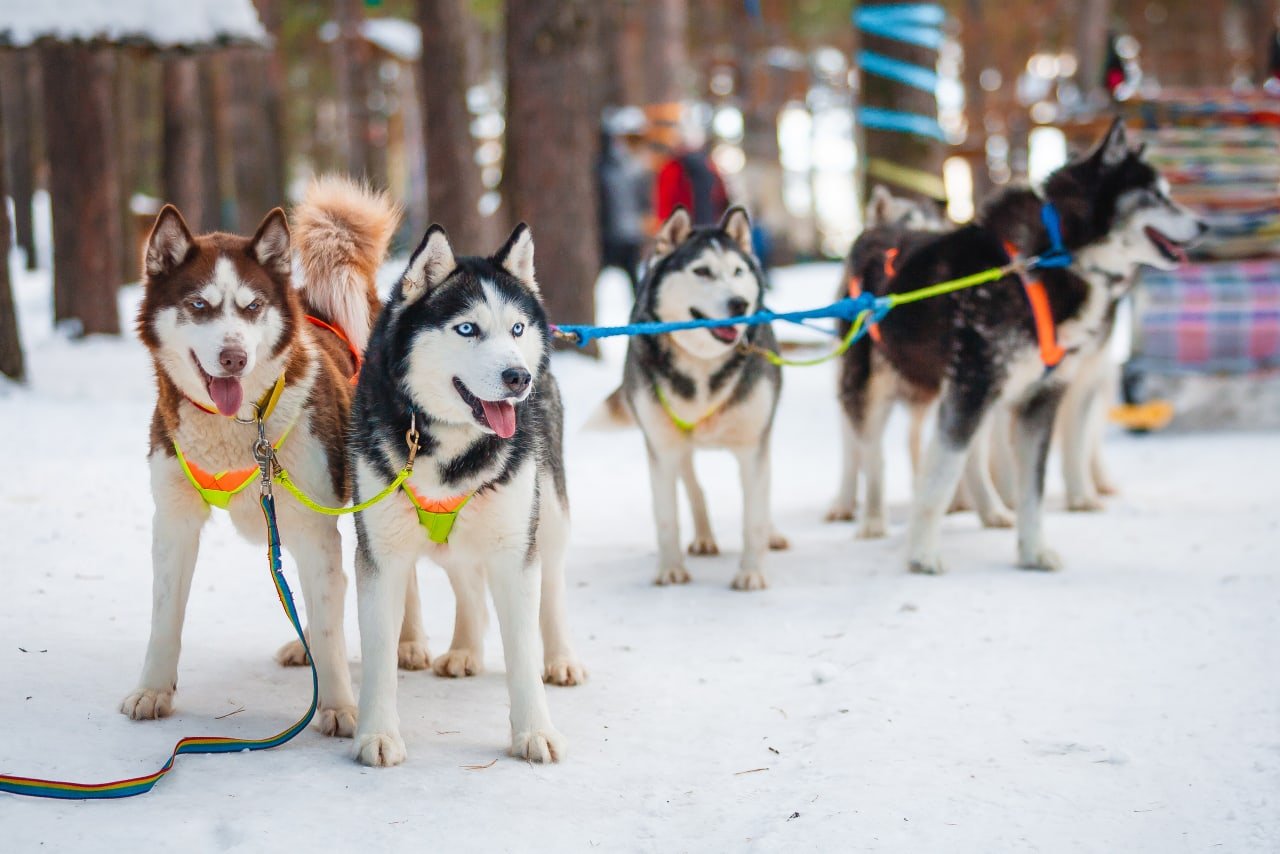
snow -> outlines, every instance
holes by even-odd
[[[1012,533],[980,530],[971,514],[948,518],[943,543],[951,574],[918,578],[903,571],[903,523],[909,491],[903,418],[894,418],[889,435],[891,538],[854,542],[852,525],[820,522],[836,484],[837,423],[829,368],[790,369],[776,427],[774,508],[793,549],[769,559],[771,589],[757,594],[730,591],[740,532],[737,480],[727,455],[700,460],[723,556],[689,560],[694,582],[685,588],[653,588],[655,549],[642,441],[638,433],[589,433],[578,428],[618,379],[622,343],[607,341],[601,364],[566,354],[554,366],[567,393],[569,482],[576,520],[568,574],[571,626],[592,678],[584,687],[548,689],[553,717],[572,745],[564,763],[546,768],[506,758],[507,704],[497,627],[490,631],[485,675],[457,682],[415,672],[400,676],[400,706],[410,759],[396,770],[366,770],[347,757],[348,744],[307,732],[282,749],[254,755],[184,757],[152,794],[120,803],[49,802],[0,796],[6,850],[117,850],[158,839],[175,850],[338,850],[913,851],[1259,851],[1280,849],[1280,694],[1274,652],[1280,626],[1279,440],[1276,433],[1108,435],[1106,451],[1123,492],[1102,515],[1065,514],[1055,467],[1045,530],[1068,564],[1059,575],[1014,570]],[[309,701],[309,674],[275,667],[270,655],[289,635],[257,547],[242,543],[217,513],[207,529],[186,624],[176,717],[161,722],[131,723],[115,707],[137,677],[148,632],[150,501],[144,460],[153,390],[145,351],[132,339],[71,342],[48,331],[48,276],[15,270],[31,375],[29,387],[0,386],[0,579],[0,772],[97,782],[152,772],[181,735],[265,736],[292,722]],[[830,295],[840,274],[830,265],[781,271],[776,305],[814,305]],[[423,565],[420,575],[432,652],[447,648],[454,603],[442,571]],[[626,311],[626,285],[610,273],[601,280],[601,320],[617,322]],[[346,607],[354,674],[360,678],[354,594]],[[121,294],[126,318],[139,298],[136,287]],[[348,563],[354,537],[344,521]]]
[[[0,46],[25,47],[45,38],[66,41],[142,42],[159,47],[185,47],[232,42],[265,44],[270,41],[251,0],[95,0],[57,0],[35,4],[27,0],[0,0]]]
[[[361,22],[361,33],[366,40],[400,60],[407,62],[415,61],[421,56],[422,44],[421,31],[418,25],[410,21],[397,18],[368,18]],[[325,43],[331,43],[337,39],[340,31],[338,23],[334,21],[326,21],[319,29],[318,33],[321,41]]]

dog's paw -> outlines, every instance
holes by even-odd
[[[517,732],[513,734],[510,754],[515,757],[538,763],[559,762],[564,756],[567,749],[567,740],[551,726],[538,729]]]
[[[924,556],[910,559],[908,563],[908,571],[914,574],[931,575],[941,575],[945,571],[940,557],[935,555],[931,556]]]
[[[827,522],[831,522],[852,521],[855,517],[856,508],[852,505],[848,505],[837,502],[830,507],[823,519]]]
[[[295,639],[283,645],[275,654],[275,660],[282,667],[299,667],[306,666],[311,662],[302,641]]]
[[[883,518],[864,516],[857,531],[856,538],[862,540],[880,539],[887,537],[887,526]]]
[[[332,708],[320,708],[317,712],[315,719],[317,728],[323,735],[342,738],[351,738],[355,731],[359,713],[354,705]]]
[[[372,733],[357,736],[354,746],[353,752],[357,760],[364,765],[374,767],[390,767],[401,764],[408,757],[403,738],[397,733]]]
[[[686,584],[690,582],[691,577],[687,570],[682,566],[677,566],[660,570],[654,582],[657,585],[662,586],[674,584]]]
[[[736,590],[745,591],[753,591],[767,589],[768,583],[765,574],[761,571],[753,571],[741,570],[733,579],[731,583],[731,588]]]
[[[789,541],[784,535],[774,530],[770,535],[768,545],[769,549],[773,551],[783,551],[789,549],[790,545]]]
[[[120,708],[121,713],[134,720],[150,720],[168,717],[172,712],[173,690],[159,690],[139,688],[127,696],[122,702]]]
[[[424,670],[432,663],[426,643],[419,641],[401,641],[398,645],[397,655],[398,659],[398,667],[403,670],[414,671]]]
[[[450,649],[435,659],[432,668],[437,676],[454,678],[477,675],[482,672],[483,668],[482,656],[480,652],[467,649]]]
[[[1067,507],[1070,512],[1100,512],[1104,510],[1105,506],[1102,502],[1099,497],[1092,495],[1069,497]]]
[[[1018,566],[1023,569],[1045,571],[1059,571],[1062,567],[1062,561],[1058,554],[1052,549],[1045,547],[1041,547],[1033,552],[1020,555]]]
[[[549,659],[545,664],[543,678],[545,682],[562,686],[570,686],[579,685],[585,682],[587,678],[587,671],[576,657],[569,655]]]
[[[1006,529],[1014,527],[1015,523],[1015,518],[1012,512],[1005,508],[1001,507],[980,515],[981,524],[984,528],[993,529]]]
[[[1095,487],[1098,493],[1103,496],[1114,496],[1119,494],[1119,489],[1114,483],[1108,480],[1104,479],[1095,478]]]
[[[952,514],[968,512],[974,509],[966,497],[956,496],[946,510],[947,514]]]
[[[688,554],[695,556],[713,556],[719,554],[719,549],[713,537],[707,537],[696,537],[690,544],[688,548]]]

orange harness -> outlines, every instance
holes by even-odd
[[[885,250],[884,269],[886,277],[891,279],[896,273],[895,265],[899,251],[895,246]],[[862,292],[860,279],[851,273],[848,284],[848,292],[850,297],[856,299]],[[881,334],[877,324],[868,324],[868,333],[876,344],[881,343]]]
[[[1058,344],[1056,338],[1056,326],[1054,322],[1046,288],[1042,280],[1038,279],[1033,280],[1020,275],[1031,308],[1041,359],[1047,370],[1056,367],[1065,356],[1067,351]],[[1012,243],[1005,243],[1005,249],[1011,259],[1018,257],[1017,249]]]
[[[313,325],[326,330],[333,334],[347,346],[354,360],[355,370],[349,381],[352,386],[357,385],[363,362],[363,355],[342,329],[319,318],[308,314],[304,319]]]
[[[414,506],[420,523],[427,533],[430,540],[438,544],[446,544],[458,514],[474,495],[473,493],[438,500],[424,498],[405,480],[403,487]]]

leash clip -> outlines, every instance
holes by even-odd
[[[410,426],[405,435],[406,443],[409,449],[408,457],[406,465],[406,471],[412,473],[416,457],[419,450],[419,441],[420,435],[416,427],[416,413],[411,412],[411,419]]]
[[[265,422],[261,416],[261,412],[255,404],[256,421],[258,436],[253,447],[253,455],[261,471],[261,485],[262,495],[267,496],[271,495],[271,483],[273,470],[277,465],[274,449],[266,436]]]

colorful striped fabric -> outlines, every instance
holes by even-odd
[[[297,722],[271,737],[252,740],[221,737],[187,737],[177,743],[162,768],[149,775],[105,783],[78,783],[0,774],[0,792],[53,799],[114,799],[130,797],[148,792],[170,771],[178,755],[221,753],[264,750],[282,745],[303,731],[312,719],[317,708],[318,688],[316,669],[312,661],[311,668],[313,693],[310,707]],[[267,526],[269,567],[279,600],[311,661],[310,652],[292,596],[281,569],[279,533],[276,524],[273,498],[270,494],[262,496],[261,503]]]
[[[1189,264],[1171,272],[1143,270],[1136,295],[1134,363],[1147,371],[1162,373],[1244,373],[1280,368],[1280,260],[1264,260]]]

